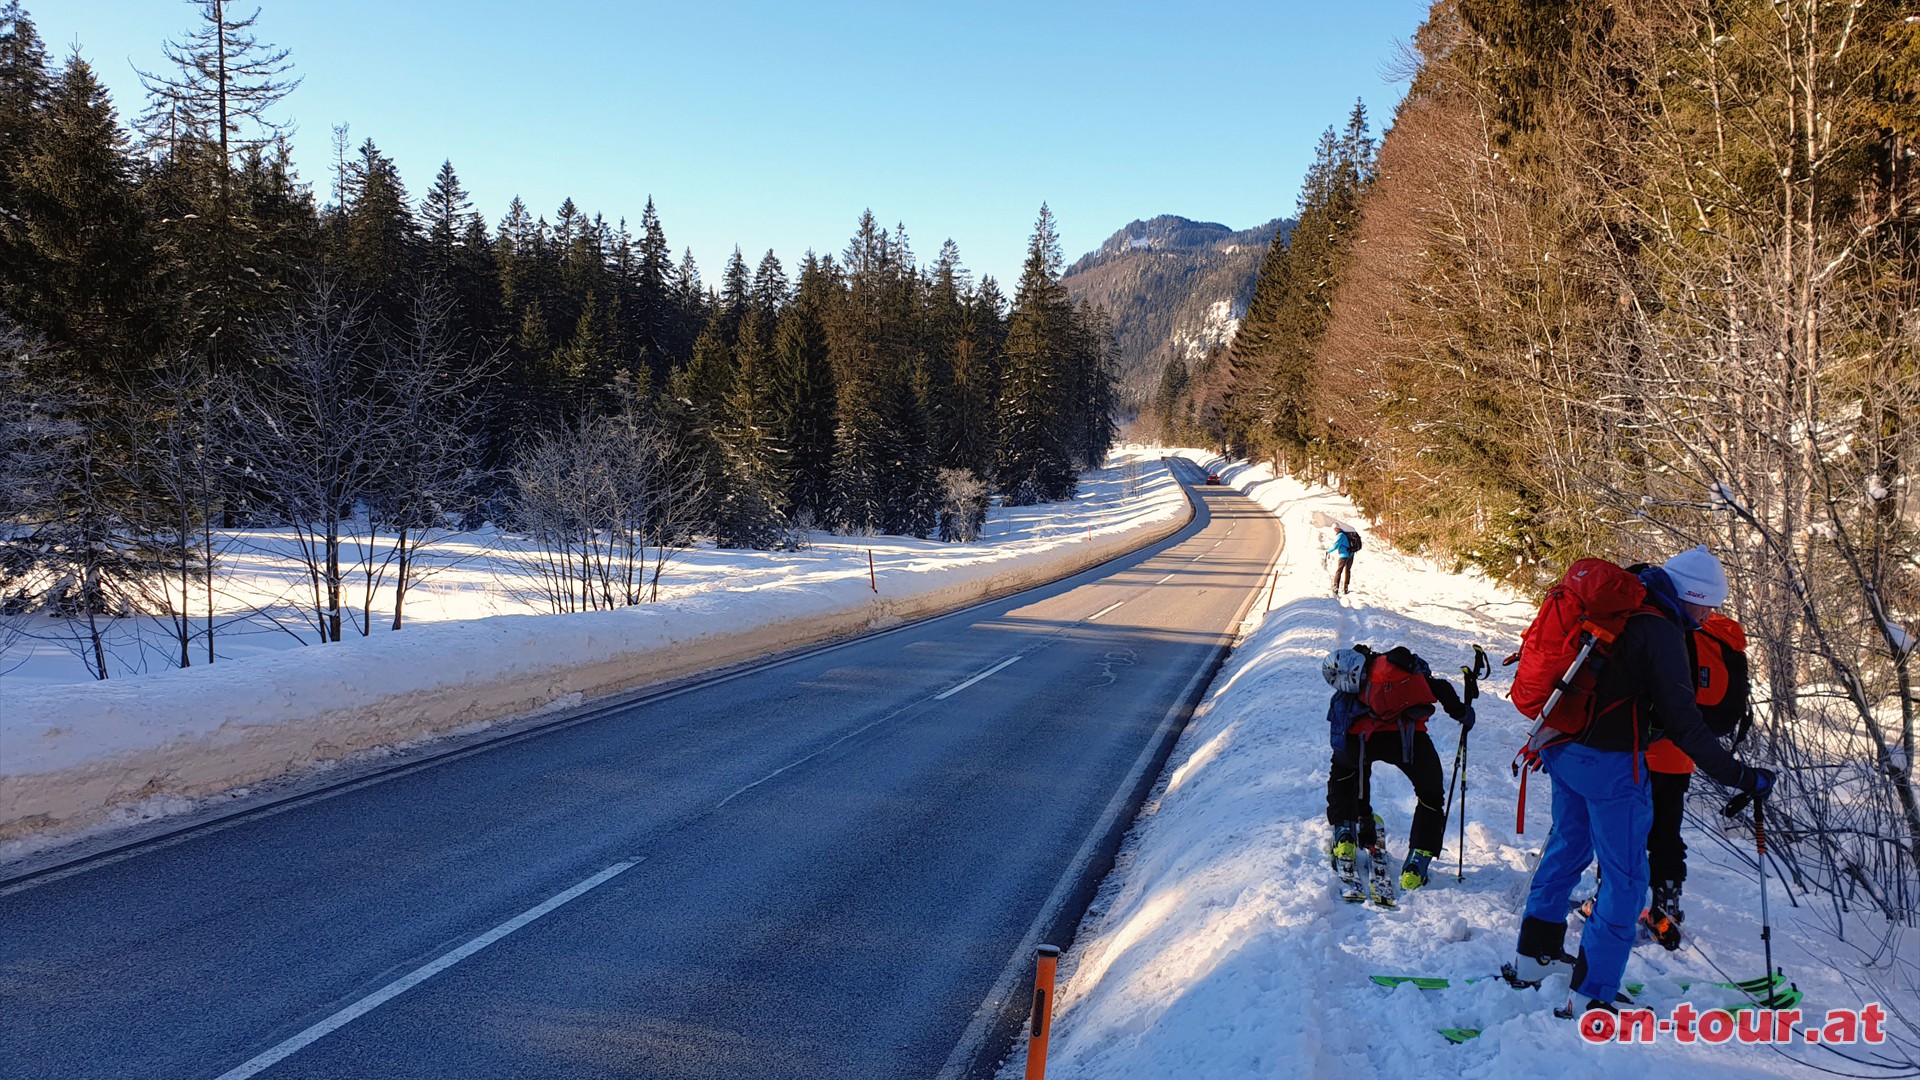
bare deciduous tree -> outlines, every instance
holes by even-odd
[[[982,478],[965,469],[943,468],[938,473],[940,500],[938,512],[938,534],[941,541],[970,543],[977,540],[987,515],[988,505],[988,485]]]
[[[604,609],[658,600],[661,575],[671,559],[691,542],[705,502],[704,474],[694,453],[679,445],[660,424],[631,410],[618,415],[584,421],[534,443],[512,470],[514,524],[531,538],[541,554],[533,574],[536,594],[556,613]]]
[[[371,390],[380,360],[381,343],[371,315],[333,279],[317,277],[262,342],[264,362],[258,370],[227,380],[228,412],[246,480],[264,495],[269,510],[293,529],[311,586],[311,616],[319,641],[336,642],[341,639],[346,605],[341,535],[358,502],[366,498],[390,463],[393,446],[387,437],[395,406]]]
[[[373,393],[383,402],[382,467],[365,496],[365,514],[355,521],[362,529],[358,548],[364,584],[360,629],[363,635],[371,633],[376,599],[390,574],[393,582],[393,630],[402,629],[407,592],[426,569],[425,554],[477,498],[481,399],[476,390],[489,365],[468,362],[451,338],[451,302],[445,293],[428,287],[414,296],[407,325],[392,335],[380,352]],[[382,534],[390,538],[383,551],[379,542]]]

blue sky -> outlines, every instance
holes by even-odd
[[[950,236],[970,268],[1011,280],[1041,201],[1052,204],[1070,260],[1131,220],[1168,212],[1243,228],[1290,212],[1316,136],[1362,98],[1379,124],[1406,89],[1393,73],[1398,48],[1425,15],[1425,0],[1104,2],[828,2],[508,3],[491,0],[261,0],[260,38],[290,48],[304,82],[278,110],[297,125],[294,147],[303,178],[325,195],[332,124],[349,123],[354,143],[370,137],[399,164],[412,196],[423,194],[442,160],[450,158],[487,219],[496,223],[515,193],[546,217],[569,195],[584,209],[635,220],[652,194],[676,252],[691,245],[709,282],[736,243],[754,260],[770,246],[790,265],[808,248],[838,253],[865,207],[888,225],[902,221],[924,261]],[[25,0],[54,58],[78,46],[109,86],[125,120],[140,111],[137,67],[159,66],[161,42],[190,28],[195,10],[179,0]]]

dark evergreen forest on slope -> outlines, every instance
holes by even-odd
[[[1293,223],[1280,219],[1237,232],[1224,225],[1166,215],[1130,223],[1067,268],[1063,281],[1074,299],[1110,313],[1117,346],[1116,373],[1128,405],[1135,408],[1148,401],[1166,360],[1173,355],[1191,363],[1230,339],[1251,298],[1260,261],[1277,233],[1284,234]]]
[[[299,80],[289,51],[257,40],[253,18],[206,0],[139,103],[113,102],[82,54],[53,61],[19,0],[0,6],[0,514],[11,530],[0,554],[0,594],[11,607],[108,613],[140,605],[149,577],[206,573],[215,525],[310,524],[328,552],[317,564],[337,591],[336,518],[371,513],[404,535],[457,519],[594,536],[629,534],[766,547],[792,542],[801,527],[967,538],[994,490],[1014,504],[1072,497],[1078,471],[1104,461],[1113,433],[1112,337],[1103,316],[1066,294],[1054,217],[1042,206],[1011,298],[992,278],[974,279],[949,241],[928,261],[867,212],[839,255],[731,257],[711,277],[670,247],[663,218],[649,198],[633,220],[563,202],[545,215],[515,199],[494,219],[472,204],[451,161],[430,178],[404,178],[371,137],[352,143],[336,128],[332,176],[297,176],[280,121]]]

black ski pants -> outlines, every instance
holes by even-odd
[[[1335,827],[1355,821],[1359,826],[1357,839],[1363,847],[1372,845],[1376,839],[1370,797],[1371,769],[1378,761],[1392,765],[1404,773],[1414,786],[1416,807],[1410,831],[1409,854],[1416,849],[1439,854],[1444,840],[1446,822],[1444,773],[1437,750],[1428,733],[1414,730],[1405,746],[1400,731],[1382,731],[1367,737],[1347,736],[1344,755],[1333,756],[1327,787],[1327,819]]]
[[[1352,555],[1338,558],[1333,578],[1333,589],[1336,594],[1348,591],[1350,587],[1353,561]]]
[[[1690,784],[1691,773],[1665,773],[1649,771],[1653,816],[1648,838],[1650,879],[1656,886],[1662,881],[1683,882],[1686,877],[1686,846],[1681,834],[1686,795]]]

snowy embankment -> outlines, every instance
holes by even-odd
[[[1491,976],[1512,953],[1523,895],[1550,818],[1548,780],[1531,783],[1526,834],[1513,834],[1517,785],[1507,767],[1526,724],[1503,698],[1507,674],[1499,668],[1477,705],[1480,720],[1471,737],[1464,883],[1455,880],[1457,816],[1431,883],[1390,911],[1343,903],[1326,859],[1327,686],[1318,669],[1327,650],[1347,643],[1406,644],[1453,676],[1478,642],[1498,661],[1518,639],[1533,609],[1523,598],[1477,577],[1448,574],[1371,536],[1356,562],[1353,591],[1343,602],[1331,598],[1322,553],[1329,541],[1315,519],[1365,520],[1346,499],[1241,465],[1223,475],[1281,516],[1288,532],[1270,615],[1231,658],[1173,753],[1164,787],[1149,802],[1064,960],[1048,1075],[1073,1080],[1406,1076],[1534,1077],[1810,1075],[1803,1061],[1851,1073],[1872,1073],[1817,1047],[1675,1045],[1590,1047],[1549,1011],[1568,996],[1564,978],[1538,992],[1514,991],[1496,979],[1453,990],[1383,989],[1368,974]],[[1683,999],[1678,981],[1718,979],[1705,956],[1740,979],[1763,970],[1750,834],[1709,833],[1712,795],[1703,795],[1689,828],[1688,925],[1699,941],[1671,954],[1650,943],[1637,949],[1627,978],[1648,984],[1641,1001],[1663,1013]],[[1819,897],[1790,900],[1773,880],[1774,959],[1805,991],[1809,1016],[1863,1003],[1829,964],[1857,955],[1811,925]],[[1398,869],[1415,800],[1397,769],[1376,765],[1374,801]],[[1430,726],[1444,762],[1452,764],[1459,728],[1442,715]],[[1437,1027],[1484,1027],[1480,1038],[1454,1046],[1434,1032]],[[1881,1000],[1912,1017],[1919,1004],[1908,989]],[[1701,1007],[1738,998],[1696,988],[1690,999]],[[1024,1056],[1017,1050],[1002,1076],[1017,1076]],[[1910,966],[1893,962],[1893,980],[1909,980]]]
[[[0,680],[0,829],[1,853],[22,854],[56,837],[189,809],[191,801],[364,751],[580,704],[593,698],[937,613],[1074,573],[1171,534],[1191,520],[1192,507],[1168,468],[1147,456],[1130,495],[1124,453],[1111,468],[1088,476],[1073,503],[994,510],[980,543],[962,545],[889,537],[851,539],[819,535],[813,548],[799,553],[729,552],[741,568],[732,588],[712,588],[620,610],[564,615],[508,615],[412,625],[402,632],[258,655],[237,661],[75,685]],[[868,551],[879,587],[870,586]]]

